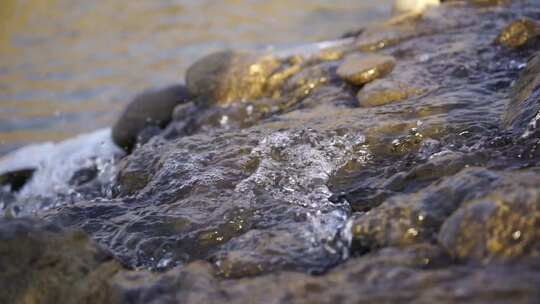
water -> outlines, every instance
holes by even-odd
[[[115,0],[105,3],[59,0],[40,1],[4,0],[0,7],[0,155],[24,144],[64,139],[74,135],[110,126],[131,97],[144,89],[182,82],[185,69],[196,59],[214,50],[225,48],[266,48],[270,46],[282,46],[335,38],[347,31],[356,29],[370,22],[388,15],[388,1],[367,1],[349,0],[329,1],[325,0],[263,1],[200,1],[180,0],[142,1]]]
[[[434,267],[462,279],[464,263],[471,261],[480,266],[467,267],[466,272],[481,273],[484,262],[509,257],[518,259],[533,256],[539,242],[536,224],[538,169],[539,161],[535,115],[521,112],[537,110],[537,88],[531,86],[525,110],[516,105],[512,127],[502,124],[509,103],[517,99],[512,87],[536,49],[510,50],[492,43],[505,25],[521,17],[540,19],[540,3],[526,0],[507,7],[443,7],[429,11],[423,20],[397,27],[371,28],[344,49],[352,53],[384,45],[378,52],[395,57],[396,66],[390,74],[360,88],[348,84],[334,73],[343,59],[307,61],[279,87],[279,98],[259,98],[227,107],[198,107],[194,113],[171,123],[164,132],[122,159],[102,140],[108,130],[91,133],[83,140],[89,143],[67,153],[92,159],[98,164],[96,183],[64,186],[49,192],[33,186],[33,179],[18,193],[7,195],[0,208],[3,216],[32,216],[64,226],[80,228],[130,269],[160,271],[177,266],[181,269],[198,259],[212,263],[220,275],[231,279],[289,270],[320,274],[345,261],[374,270],[372,279],[388,283],[374,284],[367,275],[367,287],[394,291],[396,280],[407,282],[399,274],[430,274],[431,260],[418,259],[421,270],[394,261],[386,265],[384,251],[420,254],[429,247],[442,254]],[[358,106],[356,94],[381,94],[388,96],[395,91],[411,93],[404,99],[378,106]],[[54,146],[62,152],[76,143],[76,139]],[[50,154],[53,148],[47,144],[33,154]],[[482,293],[484,284],[474,281],[474,292]],[[62,164],[53,162],[43,168],[64,169]],[[488,274],[489,278],[501,282],[505,275]],[[268,104],[278,105],[279,111],[267,113]],[[372,257],[383,257],[381,263],[369,264]],[[277,74],[295,64],[287,61]],[[42,169],[44,176],[55,176],[51,170]],[[352,294],[370,296],[352,287]],[[233,84],[242,87],[241,73]],[[71,178],[50,181],[62,185]],[[536,83],[537,68],[531,68]],[[0,163],[0,168],[16,162]],[[240,280],[230,284],[247,284]]]

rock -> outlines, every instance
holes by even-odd
[[[537,130],[537,122],[540,118],[538,114],[540,110],[540,91],[536,89],[540,84],[540,54],[537,54],[529,60],[526,67],[522,72],[512,90],[511,99],[507,108],[503,116],[503,127],[508,130],[514,131],[519,136],[523,136],[527,137],[534,134]]]
[[[338,68],[337,73],[341,78],[354,85],[361,86],[374,80],[385,76],[391,72],[395,65],[395,59],[390,56],[374,54],[353,54],[346,57],[345,59]]]
[[[540,224],[540,193],[536,186],[529,184],[529,187],[517,186],[513,187],[511,191],[495,191],[485,198],[468,202],[457,211],[444,223],[438,236],[439,241],[455,258],[488,262],[492,260],[514,260],[526,257],[540,257],[540,232],[538,228]]]
[[[172,269],[164,273],[157,273],[146,271],[131,271],[119,272],[108,280],[110,292],[109,302],[118,303],[215,303],[226,302],[223,291],[220,288],[219,283],[213,276],[214,271],[211,265],[205,262],[198,261],[189,264],[181,268]]]
[[[5,186],[9,187],[9,191],[14,191],[14,192],[18,191],[31,179],[33,175],[37,168],[30,168],[24,169],[22,168],[15,171],[6,172],[0,174],[0,187]]]
[[[360,90],[358,91],[357,98],[360,106],[365,107],[371,107],[380,106],[401,101],[413,96],[417,96],[422,94],[424,90],[413,88],[401,83],[390,81],[385,81],[385,79],[380,79],[367,84]]]
[[[516,49],[522,47],[527,44],[531,42],[540,35],[540,24],[537,23],[529,19],[521,19],[513,22],[505,28],[503,30],[497,38],[496,41],[498,43],[509,48]]]
[[[234,102],[243,102],[256,99],[262,97],[267,94],[267,84],[272,73],[280,66],[280,62],[272,56],[261,56],[253,53],[229,51],[221,51],[206,56],[200,59],[188,68],[186,75],[186,84],[189,91],[193,95],[201,98],[205,103],[227,106]]]
[[[357,258],[353,258],[322,276],[308,276],[304,274],[292,272],[282,272],[255,278],[247,278],[240,280],[227,280],[220,283],[223,298],[213,302],[225,299],[233,303],[413,303],[535,303],[540,295],[536,287],[540,284],[540,274],[537,263],[518,265],[495,265],[487,267],[459,266],[440,267],[448,262],[443,252],[436,246],[421,244],[404,249],[388,248]]]
[[[116,272],[120,270],[120,266],[112,260],[110,255],[98,247],[81,231],[64,231],[60,227],[40,221],[29,219],[0,219],[0,286],[0,303],[107,303],[106,281]]]
[[[469,168],[429,186],[416,193],[396,195],[386,200],[379,206],[363,214],[356,214],[352,225],[353,245],[355,249],[361,252],[387,246],[407,246],[420,242],[432,241],[436,239],[438,231],[447,218],[465,202],[471,200],[484,197],[490,194],[490,189],[497,187],[502,188],[511,188],[519,182],[528,183],[527,179],[532,177],[501,174],[478,168]],[[438,168],[433,168],[436,172]]]
[[[126,108],[124,112],[112,128],[112,135],[114,142],[128,152],[132,150],[136,142],[138,134],[145,128],[150,126],[165,127],[171,120],[173,110],[177,105],[191,100],[191,96],[183,85],[174,85],[162,89],[154,90],[145,92],[135,97]]]

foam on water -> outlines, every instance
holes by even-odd
[[[95,180],[104,185],[112,183],[116,173],[115,160],[124,153],[112,142],[110,129],[102,129],[91,133],[80,135],[71,139],[56,143],[51,142],[24,147],[11,153],[0,159],[0,172],[13,172],[24,169],[35,169],[33,176],[24,186],[17,195],[20,200],[32,201],[31,198],[40,197],[55,197],[63,195],[77,195],[76,191],[70,181],[79,170],[89,168],[95,168],[97,172]]]
[[[322,245],[334,255],[337,249],[345,251],[348,247],[340,242],[334,243],[339,232],[345,224],[350,211],[347,203],[337,204],[330,202],[329,198],[332,194],[327,184],[332,174],[346,163],[354,159],[360,163],[364,162],[369,158],[369,154],[362,146],[365,142],[365,137],[361,134],[350,133],[342,136],[335,134],[326,136],[311,129],[307,129],[297,132],[284,131],[272,133],[261,140],[258,146],[252,151],[251,156],[260,159],[259,167],[252,175],[237,185],[236,191],[255,198],[256,189],[262,189],[271,195],[272,199],[301,207],[306,213],[309,224],[302,227],[304,236],[316,247]]]

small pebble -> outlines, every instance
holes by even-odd
[[[540,35],[540,25],[537,23],[529,19],[521,19],[516,21],[515,21],[503,29],[503,30],[497,38],[496,41],[498,43],[509,48],[516,49],[521,47],[528,43]]]
[[[344,80],[354,85],[361,86],[374,80],[385,76],[391,72],[395,65],[395,60],[392,56],[373,54],[354,54],[345,58],[345,59],[338,68],[337,73]]]

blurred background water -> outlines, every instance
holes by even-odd
[[[390,10],[390,0],[211,0],[147,0],[143,1],[121,0],[99,1],[71,0],[0,0],[0,156],[25,144],[61,139],[111,125],[132,96],[145,89],[183,81],[184,70],[196,59],[212,51],[224,48],[258,49],[273,46],[279,48],[315,41],[333,39],[348,31],[360,28],[368,23],[388,17]]]

